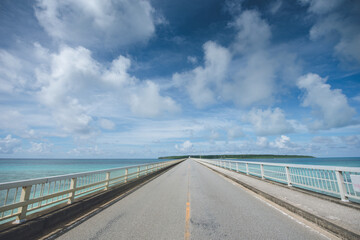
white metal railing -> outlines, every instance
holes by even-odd
[[[236,161],[226,160],[215,160],[195,159],[198,161],[208,163],[220,167],[249,175],[257,176],[261,178],[286,184],[290,186],[301,188],[312,191],[340,198],[343,201],[351,201],[360,203],[360,192],[353,182],[357,179],[360,179],[360,168],[352,167],[321,166],[315,165],[282,164],[259,162]]]
[[[17,223],[23,222],[29,214],[40,211],[58,204],[67,202],[69,204],[73,203],[75,199],[95,192],[102,191],[125,184],[130,180],[152,173],[164,168],[182,161],[182,160],[167,161],[133,166],[88,172],[72,174],[50,177],[4,183],[0,183],[0,224],[14,220]]]

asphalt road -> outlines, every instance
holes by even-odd
[[[230,182],[207,168],[192,160],[187,160],[142,187],[59,237],[59,239],[161,239],[171,240],[175,239],[265,239],[325,239],[324,236],[304,225],[297,222],[281,212],[269,206],[264,202],[245,191],[237,185]]]

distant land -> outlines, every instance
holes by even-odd
[[[220,158],[227,159],[261,159],[266,158],[270,159],[281,158],[316,158],[312,156],[300,155],[281,155],[261,154],[242,154],[240,155],[190,155],[174,156],[170,156],[160,157],[157,159],[175,159],[188,158],[189,156],[193,158],[197,158],[216,159],[222,159]]]

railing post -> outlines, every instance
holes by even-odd
[[[140,167],[137,167],[137,178],[139,178],[140,172]]]
[[[246,163],[246,174],[249,175],[249,170],[248,163]]]
[[[263,164],[260,164],[261,174],[261,178],[264,179],[265,179],[264,172],[264,168]]]
[[[128,177],[128,169],[125,169],[125,176],[124,181],[126,184]]]
[[[340,198],[341,196],[341,201],[347,202],[349,201],[345,194],[346,194],[346,187],[344,181],[343,175],[341,171],[336,170],[335,172],[338,186],[339,190]]]
[[[76,188],[77,178],[72,178],[70,184],[70,190],[72,190],[69,194],[68,204],[72,204],[73,203],[75,198],[75,194]]]
[[[240,164],[236,163],[236,172],[239,172],[239,165]]]
[[[110,178],[110,172],[106,172],[106,177],[105,190],[108,190],[109,186]]]
[[[145,175],[149,174],[148,173],[148,165],[146,166]]]
[[[31,186],[26,186],[22,187],[22,190],[20,198],[20,202],[24,202],[25,204],[21,207],[18,208],[18,212],[21,214],[17,216],[15,223],[21,223],[25,221],[26,221],[26,216],[27,212],[28,204],[27,205],[26,203],[29,199],[30,198],[31,188],[33,186],[29,185]]]
[[[285,169],[286,174],[287,184],[288,186],[292,186],[291,181],[290,173],[289,169],[290,168],[286,166]]]

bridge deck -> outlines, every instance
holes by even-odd
[[[354,233],[360,235],[360,207],[358,204],[349,202],[341,204],[340,200],[334,199],[330,202],[324,194],[323,199],[318,196],[312,196],[311,193],[307,193],[300,191],[295,191],[291,189],[268,182],[231,171],[227,169],[217,167],[209,164],[204,164],[209,167],[224,174],[263,192],[288,203],[293,206],[326,220],[327,221]]]
[[[63,234],[59,239],[191,239],[327,239],[321,233],[299,222],[278,210],[270,206],[265,202],[244,190],[239,186],[230,182],[207,168],[192,160],[187,160],[142,187],[104,210]]]

